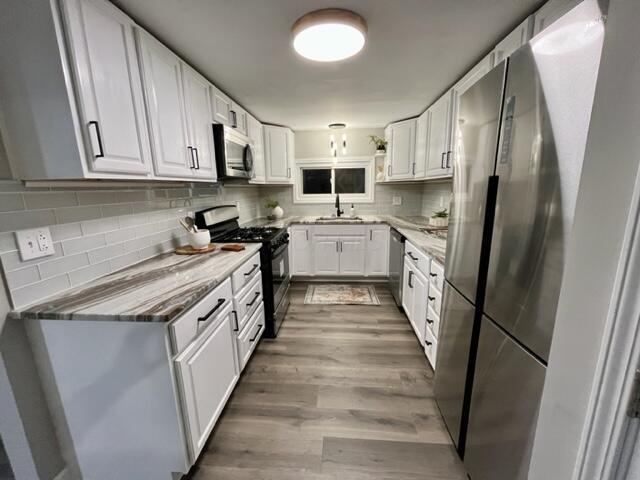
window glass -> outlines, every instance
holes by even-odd
[[[365,168],[339,168],[335,170],[335,193],[342,194],[361,194],[365,193]]]
[[[324,169],[303,169],[302,173],[303,181],[303,194],[331,194],[331,168],[326,168]]]

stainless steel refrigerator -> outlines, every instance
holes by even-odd
[[[458,139],[454,161],[454,178],[445,272],[445,282],[434,394],[447,426],[472,480],[526,480],[554,325],[568,241],[571,229],[604,32],[596,1],[587,0],[496,67],[460,97]]]

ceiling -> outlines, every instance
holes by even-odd
[[[418,115],[542,2],[537,0],[118,0],[112,1],[263,122],[286,125],[296,130],[320,129],[333,122],[345,122],[350,127],[381,127],[390,122]],[[368,22],[368,39],[365,48],[356,57],[337,63],[315,63],[299,57],[291,47],[290,29],[295,20],[309,11],[330,7],[346,8],[361,14]]]

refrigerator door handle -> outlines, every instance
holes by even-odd
[[[514,119],[516,98],[515,96],[511,96],[506,99],[504,108],[503,119],[503,129],[502,127],[503,137],[499,154],[499,163],[506,164],[510,162],[513,127],[513,123]]]

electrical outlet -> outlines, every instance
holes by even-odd
[[[16,232],[16,239],[21,257],[23,261],[46,256],[53,255],[55,252],[50,231],[48,227],[47,227],[33,229],[20,231]]]
[[[402,198],[403,197],[394,195],[392,199],[392,205],[397,206],[402,204]]]

